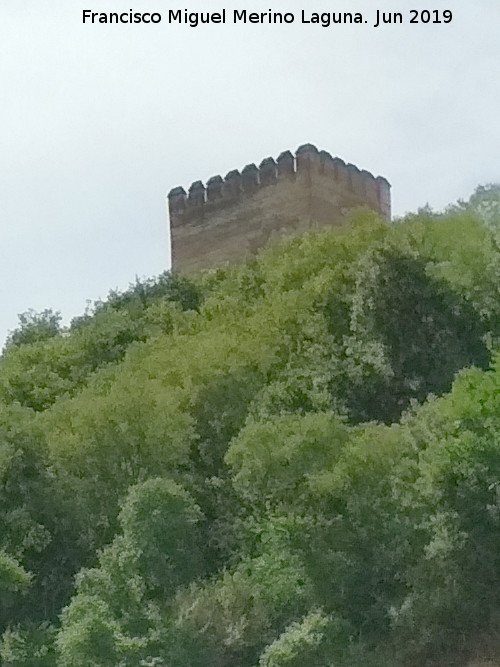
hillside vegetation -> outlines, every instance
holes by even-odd
[[[0,664],[31,667],[320,667],[464,665],[474,658],[478,637],[495,637],[500,617],[500,279],[499,217],[480,188],[471,202],[439,215],[426,211],[390,225],[361,210],[344,230],[323,230],[282,241],[242,265],[211,270],[189,279],[168,273],[109,296],[65,329],[54,312],[26,313],[6,342],[0,365]]]

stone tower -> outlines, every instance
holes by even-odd
[[[202,181],[196,181],[190,187],[187,194],[183,187],[175,187],[168,195],[171,243],[172,269],[176,271],[189,272],[244,258],[257,250],[273,237],[327,225],[343,225],[349,210],[362,205],[374,210],[387,220],[391,218],[390,183],[382,176],[375,177],[370,173],[318,149],[309,143],[298,148],[294,156],[289,150],[281,153],[277,159],[266,158],[259,165],[249,164],[240,171],[230,171],[225,177],[215,176],[209,179],[205,186]]]

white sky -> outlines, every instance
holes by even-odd
[[[397,216],[427,203],[438,209],[459,198],[467,198],[477,185],[500,180],[500,1],[492,0],[381,0],[380,4],[364,0],[281,0],[280,4],[251,0],[247,4],[226,0],[178,5],[158,0],[64,0],[0,0],[0,271],[0,343],[17,322],[17,314],[31,308],[61,310],[67,321],[84,310],[87,299],[104,298],[110,289],[124,288],[136,278],[161,273],[169,264],[165,193],[173,187],[229,171],[309,141],[392,182],[393,210]],[[82,25],[82,11],[160,11],[187,7],[191,11],[228,9],[291,11],[298,15],[295,25],[211,25],[195,29],[177,25]],[[370,23],[359,26],[338,25],[328,28],[300,24],[300,11],[307,6],[306,12],[362,11]],[[452,24],[409,25],[409,9],[452,9]],[[373,28],[376,10],[404,12],[406,24]]]

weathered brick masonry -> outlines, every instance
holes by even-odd
[[[173,188],[168,195],[171,242],[172,268],[177,271],[189,272],[244,258],[264,245],[269,239],[315,227],[344,224],[349,209],[361,206],[369,207],[387,219],[391,217],[390,184],[383,176],[375,177],[370,173],[318,149],[309,143],[300,147],[294,155],[289,151],[283,152],[276,160],[267,157],[259,165],[249,164],[240,172],[236,170],[229,172],[224,179],[220,176],[211,177],[205,186],[200,180],[193,183],[187,194],[182,187]]]

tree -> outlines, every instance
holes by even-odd
[[[468,201],[461,200],[456,204],[449,207],[447,211],[452,212],[464,210],[474,214],[487,226],[491,229],[498,232],[500,229],[500,183],[492,183],[485,185],[479,185],[470,197]]]
[[[43,341],[58,335],[61,331],[60,324],[62,318],[59,312],[55,312],[50,309],[47,309],[39,313],[33,310],[29,310],[19,315],[19,327],[8,334],[6,343],[6,347],[12,346],[18,346]]]

